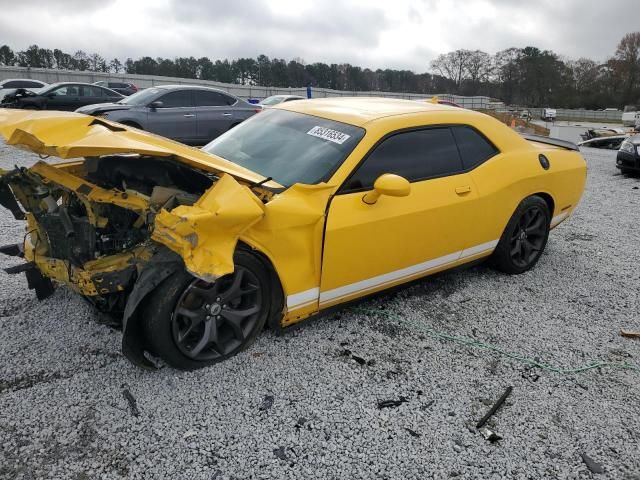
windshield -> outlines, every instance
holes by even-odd
[[[160,93],[164,90],[160,88],[146,88],[148,89],[141,90],[121,100],[117,103],[129,105],[146,105],[152,101]]]
[[[288,186],[298,183],[313,184],[327,180],[335,170],[353,150],[365,134],[365,130],[355,126],[309,115],[276,109],[270,109],[257,114],[206,145],[203,150],[223,158],[267,177],[271,177],[281,185]]]
[[[261,105],[275,105],[281,103],[284,99],[284,97],[279,95],[274,95],[276,96],[272,96],[265,99],[261,102],[260,101]]]

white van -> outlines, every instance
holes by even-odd
[[[623,112],[622,117],[622,122],[624,126],[635,126],[637,118],[640,118],[640,114],[636,105],[626,105]]]
[[[542,112],[541,119],[547,121],[555,121],[557,114],[556,109],[549,108],[545,108]]]

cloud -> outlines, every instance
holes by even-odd
[[[308,62],[347,63],[372,68],[400,68],[423,72],[437,54],[460,48],[485,50],[491,53],[511,47],[536,46],[569,58],[586,57],[601,61],[612,55],[623,34],[640,29],[633,14],[624,15],[635,10],[636,0],[610,0],[606,2],[585,2],[577,0],[530,0],[525,3],[506,0],[327,0],[320,2],[308,0],[245,0],[241,2],[186,0],[64,0],[44,3],[38,0],[22,0],[11,5],[0,18],[1,42],[21,50],[32,44],[73,52],[80,49],[98,53],[107,58],[188,56],[218,58],[255,57],[260,54],[284,59],[301,58]]]

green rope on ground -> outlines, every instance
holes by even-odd
[[[566,375],[575,374],[584,372],[599,368],[609,368],[623,370],[629,370],[640,373],[640,367],[632,364],[601,361],[597,361],[588,364],[573,368],[563,368],[550,365],[524,356],[519,354],[507,351],[493,345],[477,340],[464,337],[460,337],[437,331],[425,325],[409,321],[398,315],[391,313],[378,310],[357,307],[352,309],[353,311],[374,316],[381,315],[398,323],[408,325],[434,338],[445,340],[471,347],[491,351],[526,364],[551,372]]]

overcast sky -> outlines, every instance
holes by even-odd
[[[347,63],[372,68],[404,68],[419,72],[427,71],[431,60],[439,54],[460,48],[479,49],[492,53],[510,47],[537,46],[570,58],[586,57],[600,61],[612,55],[619,40],[626,33],[639,30],[636,0],[314,0],[0,0],[0,44],[8,44],[17,51],[35,43],[43,47],[58,48],[72,53],[79,49],[99,53],[108,59],[144,56],[163,57],[188,56],[218,58],[255,57],[263,52],[266,56],[290,59],[299,57],[308,62]]]

